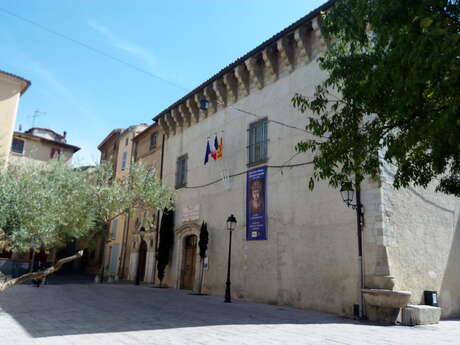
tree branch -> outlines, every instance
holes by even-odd
[[[54,266],[50,267],[43,271],[27,273],[19,277],[2,282],[0,282],[0,293],[11,287],[22,283],[29,280],[36,279],[42,279],[47,276],[54,273],[60,269],[63,264],[70,262],[83,256],[83,250],[79,250],[75,255],[58,260]]]

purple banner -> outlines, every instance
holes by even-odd
[[[246,210],[246,218],[247,223],[246,236],[246,240],[267,240],[267,228],[266,221],[267,217],[266,204],[267,191],[266,190],[266,178],[267,166],[250,169],[247,173]]]

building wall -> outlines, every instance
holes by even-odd
[[[153,278],[155,261],[155,249],[157,224],[156,211],[147,212],[141,211],[133,211],[129,216],[129,225],[125,247],[124,258],[122,259],[123,265],[123,278],[134,281],[136,279],[138,266],[139,250],[142,239],[139,232],[140,228],[144,226],[145,232],[143,235],[147,246],[146,264],[144,277],[140,277],[140,280],[146,282],[153,282]],[[135,160],[143,163],[146,168],[155,170],[155,178],[160,179],[162,136],[163,134],[159,125],[153,124],[133,139],[134,142],[136,155]],[[157,134],[157,145],[153,148],[150,147],[150,138],[152,134]]]
[[[17,110],[20,97],[20,92],[22,87],[21,83],[15,81],[5,77],[0,72],[0,161],[4,161],[5,164],[8,161],[12,140],[16,119]]]
[[[178,128],[177,133],[169,135],[165,148],[165,166],[164,183],[174,188],[177,157],[188,153],[187,188],[178,189],[176,203],[176,238],[172,261],[168,268],[167,284],[179,288],[182,265],[182,242],[187,234],[198,234],[201,221],[207,221],[209,233],[209,268],[205,276],[204,290],[208,293],[222,295],[225,288],[228,242],[228,234],[225,229],[227,216],[234,214],[238,222],[233,238],[232,251],[232,294],[237,298],[302,307],[351,315],[353,304],[359,303],[360,275],[357,246],[355,213],[344,206],[338,190],[331,189],[324,183],[319,183],[313,192],[308,190],[308,180],[312,173],[311,165],[281,168],[269,167],[309,162],[313,157],[308,153],[296,154],[294,148],[297,143],[308,136],[305,132],[268,122],[268,174],[267,181],[268,241],[247,241],[245,232],[246,224],[246,174],[248,158],[247,150],[248,140],[247,129],[257,118],[236,110],[238,108],[303,129],[306,123],[306,116],[293,109],[290,102],[296,92],[312,96],[314,86],[326,77],[315,61],[308,64],[299,64],[293,73],[286,68],[281,69],[278,79],[268,74],[264,77],[266,84],[263,89],[258,89],[252,80],[250,95],[245,97],[242,89],[236,103],[225,108],[219,105],[217,112],[191,125]],[[204,154],[207,136],[213,138],[215,133],[224,137],[223,161],[210,161],[208,166],[203,165]],[[243,173],[230,179],[231,187],[228,191],[222,182],[199,188],[191,187],[209,184],[221,177],[222,168],[228,169],[230,175]],[[199,206],[199,218],[190,222],[183,222],[184,208]]]
[[[23,154],[19,154],[14,152],[10,152],[10,164],[19,164],[30,163],[45,162],[51,160],[51,150],[54,148],[60,149],[60,159],[70,163],[72,159],[73,153],[74,153],[72,149],[62,146],[58,143],[52,143],[45,141],[43,141],[38,138],[25,135],[18,134],[16,133],[13,137],[24,141],[24,149]]]
[[[460,221],[460,200],[442,193],[435,192],[435,184],[431,185],[426,189],[412,187],[396,190],[392,187],[393,177],[392,169],[387,166],[383,170],[382,193],[383,222],[384,221],[383,235],[380,239],[381,244],[387,247],[390,275],[395,276],[396,289],[407,290],[412,293],[411,304],[424,304],[423,290],[437,291],[443,317],[452,317],[460,314]]]

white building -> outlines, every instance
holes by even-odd
[[[410,292],[410,304],[423,304],[423,290],[438,291],[444,317],[460,313],[460,255],[459,200],[426,190],[408,189],[396,191],[391,187],[391,172],[384,171],[381,183],[367,183],[362,186],[361,194],[364,207],[363,260],[359,256],[356,213],[343,203],[339,191],[330,188],[325,181],[309,192],[308,181],[312,173],[312,153],[295,153],[296,144],[310,135],[304,131],[307,117],[291,107],[291,100],[295,93],[312,96],[315,88],[326,76],[320,69],[316,59],[327,48],[319,30],[319,13],[335,2],[330,1],[254,49],[218,73],[155,117],[167,136],[164,149],[164,184],[177,188],[175,227],[175,243],[171,262],[167,268],[166,283],[171,287],[197,290],[200,283],[200,260],[196,245],[202,220],[207,222],[209,233],[208,263],[203,290],[210,294],[223,295],[225,288],[229,236],[226,227],[227,216],[234,213],[238,226],[233,234],[231,279],[233,298],[289,305],[347,315],[352,315],[365,296],[368,317],[387,320],[397,308],[396,304],[407,304],[406,291]],[[255,168],[267,169],[262,180],[262,196],[265,200],[261,219],[266,222],[265,227],[247,223],[250,172]],[[223,138],[223,159],[204,164],[207,137],[212,145],[216,135]],[[209,101],[208,111],[199,110],[202,98]],[[362,287],[378,289],[363,294]]]

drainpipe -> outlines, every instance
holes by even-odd
[[[156,265],[157,263],[157,253],[159,237],[159,226],[160,210],[157,211],[156,224],[156,234],[155,238],[154,257],[154,262],[152,276],[153,274],[153,285],[155,286]],[[160,184],[162,184],[163,173],[164,161],[164,152],[165,140],[165,136],[163,133],[162,138],[162,146],[161,150],[160,167]]]

